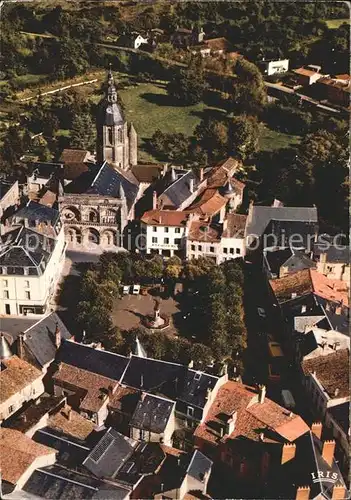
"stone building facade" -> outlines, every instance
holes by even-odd
[[[137,134],[132,123],[128,124],[124,117],[123,111],[118,101],[118,97],[116,88],[111,70],[108,74],[107,89],[106,94],[100,104],[96,123],[97,127],[97,162],[101,164],[106,160],[113,166],[126,170],[132,166],[137,164]]]

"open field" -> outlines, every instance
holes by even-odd
[[[280,149],[289,148],[295,146],[299,144],[301,139],[299,136],[293,135],[288,134],[272,130],[262,124],[261,131],[261,135],[259,139],[259,147],[261,151],[272,151]]]
[[[325,20],[326,23],[329,29],[336,29],[340,26],[345,23],[350,24],[350,19],[348,18],[344,18],[346,19],[331,19]]]

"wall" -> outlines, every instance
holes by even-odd
[[[187,229],[182,226],[168,226],[158,225],[152,226],[141,223],[141,228],[142,232],[146,233],[146,252],[149,253],[153,250],[157,250],[160,254],[163,250],[169,250],[171,257],[175,251],[179,252],[183,247],[184,243],[184,239],[187,234]],[[153,236],[157,238],[157,243],[153,243],[152,240]],[[164,238],[169,238],[169,243],[164,243]],[[175,239],[180,239],[180,243],[175,243]],[[156,226],[156,231],[152,230]],[[169,228],[167,233],[165,228]],[[175,231],[179,229],[179,233]]]
[[[0,404],[0,421],[5,420],[13,414],[26,402],[37,398],[44,393],[44,387],[41,374],[33,383],[28,385],[24,388]],[[12,410],[10,410],[10,406],[14,406]]]
[[[3,230],[4,228],[2,222],[2,218],[6,210],[19,204],[19,185],[17,180],[10,188],[6,193],[0,200],[0,234],[3,234]]]
[[[346,263],[334,263],[320,260],[317,264],[317,271],[321,273],[330,279],[333,279],[345,281],[346,283],[350,283],[350,265]]]
[[[312,404],[311,408],[314,414],[324,419],[327,408],[341,404],[350,400],[350,397],[337,397],[331,398],[325,391],[323,387],[315,375],[311,373],[304,378],[304,385],[306,389],[310,396]]]

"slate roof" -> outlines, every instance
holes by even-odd
[[[158,469],[160,465],[164,460],[165,454],[159,443],[151,442],[147,443],[143,442],[139,442],[134,450],[132,455],[125,462],[119,470],[114,479],[118,482],[132,487],[138,483],[143,474],[154,474]]]
[[[184,385],[182,390],[179,394],[178,399],[191,405],[196,407],[203,408],[207,401],[207,393],[208,389],[213,390],[218,381],[218,377],[213,376],[203,372],[188,369],[185,374]]]
[[[149,394],[145,394],[143,398],[139,402],[137,406],[130,422],[130,426],[148,431],[153,433],[160,434],[164,431],[168,423],[170,417],[174,409],[175,402],[171,401]]]
[[[24,342],[37,361],[42,367],[54,360],[56,354],[55,337],[55,332],[57,325],[61,334],[61,339],[68,339],[72,336],[58,315],[53,312],[43,318],[23,332],[25,333]]]
[[[92,348],[85,345],[69,341],[67,341],[62,343],[57,354],[57,362],[61,362],[93,373],[98,374],[116,381],[119,381],[123,373],[129,362],[129,358],[106,351]]]
[[[138,442],[123,435],[110,427],[101,439],[87,457],[83,463],[84,466],[97,477],[102,478],[114,478],[121,467],[132,454]]]
[[[120,186],[122,186],[127,201],[128,209],[130,209],[134,202],[137,196],[139,188],[138,187],[138,182],[130,174],[128,179],[128,173],[123,173],[120,170],[110,167],[107,162],[103,164],[88,190],[88,194],[94,194],[102,196],[108,196],[120,199],[120,192],[121,194]]]
[[[287,259],[293,255],[293,250],[290,247],[282,249],[265,251],[265,257],[267,262],[269,266],[269,270],[274,274],[279,275],[279,271],[281,266],[287,261]]]
[[[118,485],[110,483],[106,483],[99,480],[62,467],[58,465],[51,466],[37,469],[31,476],[23,488],[27,492],[42,498],[50,500],[76,500],[101,499],[112,498],[116,500],[124,500],[130,494],[128,489]]]
[[[209,459],[202,453],[198,450],[195,450],[187,470],[187,475],[188,475],[198,481],[203,482],[206,476],[210,473],[213,463],[210,459]]]
[[[163,192],[161,196],[167,198],[172,206],[178,207],[186,200],[193,194],[190,190],[190,181],[193,180],[194,182],[194,188],[195,190],[198,180],[193,171],[181,171],[177,171],[178,178],[169,185]],[[165,202],[166,207],[169,203]]]
[[[327,411],[333,418],[341,428],[347,436],[349,431],[350,425],[350,402],[346,402],[339,405],[333,406],[327,409]]]
[[[46,162],[34,162],[29,164],[29,170],[31,174],[32,176],[36,170],[37,177],[48,179],[58,172],[63,167],[62,163]]]
[[[17,220],[21,219],[25,219],[31,221],[46,222],[50,222],[53,227],[59,220],[59,211],[50,207],[37,203],[33,201],[29,201],[26,206],[16,212],[13,217]]]
[[[314,244],[313,250],[313,254],[314,258],[319,257],[322,253],[326,253],[326,258],[327,262],[334,263],[343,263],[350,264],[350,247],[346,246],[343,248],[338,248],[334,245],[328,244],[326,245],[320,242]],[[324,247],[328,246],[328,248]]]
[[[323,443],[310,431],[296,441],[296,454],[294,459],[287,462],[282,466],[281,474],[277,475],[274,480],[275,491],[280,493],[285,498],[295,498],[297,486],[310,486],[310,494],[309,498],[321,498],[331,500],[333,489],[335,484],[342,484],[346,489],[345,484],[337,464],[334,459],[331,466],[323,459],[322,454]],[[312,474],[318,479],[318,471],[325,472],[324,477],[314,482]],[[338,480],[334,482],[327,478],[333,477],[334,472]],[[288,476],[290,481],[285,481]]]
[[[253,206],[249,214],[247,229],[247,235],[254,235],[260,237],[264,232],[270,221],[286,221],[290,222],[295,221],[317,224],[318,220],[317,211],[317,207],[277,207],[257,206]]]
[[[91,446],[81,440],[69,435],[62,433],[62,429],[57,429],[47,426],[39,430],[34,434],[33,439],[36,442],[45,445],[57,451],[57,460],[59,463],[68,467],[79,467],[90,452]]]

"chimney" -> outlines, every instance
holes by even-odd
[[[313,422],[311,428],[312,433],[319,439],[321,439],[321,438],[323,427],[321,422]]]
[[[296,445],[293,443],[284,443],[282,449],[281,465],[291,460],[295,457],[296,451]]]
[[[204,169],[202,166],[199,171],[199,179],[201,183],[204,179]]]
[[[56,323],[55,334],[55,345],[56,349],[60,349],[59,348],[61,344],[61,333],[59,328],[58,323]]]
[[[188,364],[188,368],[191,368],[189,369],[193,368],[194,364],[193,360],[190,360]]]
[[[224,233],[226,231],[228,226],[228,221],[226,217],[223,221],[223,225],[222,229]]]
[[[113,387],[114,386],[110,385],[108,387],[108,396],[111,398],[113,394]]]
[[[345,498],[347,498],[346,491],[345,487],[342,485],[334,485],[331,499],[334,500],[342,500]]]
[[[25,354],[24,351],[24,346],[25,334],[21,333],[20,335],[19,333],[17,344],[17,354],[20,359],[24,359]]]
[[[226,425],[225,434],[229,436],[233,433],[235,429],[235,425],[237,420],[237,412],[234,412],[230,417],[227,422]]]
[[[191,193],[195,192],[194,191],[194,180],[192,177],[189,182],[189,188]]]
[[[329,466],[331,466],[333,462],[334,457],[335,445],[335,441],[333,440],[328,440],[323,442],[322,455],[323,459],[327,462]]]
[[[339,388],[336,388],[334,392],[334,397],[338,397],[339,393]]]
[[[308,486],[301,486],[297,488],[297,490],[295,500],[309,500],[310,496],[310,487]]]
[[[266,386],[264,385],[259,385],[259,396],[258,400],[260,404],[263,404],[265,401],[266,390]]]
[[[157,192],[155,191],[153,191],[152,205],[152,209],[155,210],[157,209]]]
[[[67,410],[66,417],[67,415],[67,420],[70,421],[72,420],[72,412],[71,408],[68,408]]]

